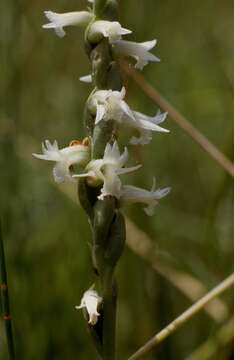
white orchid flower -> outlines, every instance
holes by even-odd
[[[103,186],[101,190],[101,193],[98,198],[101,200],[103,200],[105,196],[113,196],[120,199],[121,193],[121,181],[119,175],[131,172],[137,170],[141,165],[125,168],[124,167],[128,159],[128,151],[126,146],[121,156],[117,142],[115,141],[113,145],[107,143],[104,154],[103,159],[92,160],[86,167],[86,173],[82,174],[73,175],[73,177],[85,177],[89,178],[89,184],[96,185],[103,183]]]
[[[96,42],[100,41],[102,37],[108,38],[110,43],[112,43],[118,40],[120,40],[123,35],[126,35],[132,33],[132,31],[127,29],[123,28],[120,23],[116,21],[98,20],[97,21],[96,21],[90,26],[89,33],[88,37],[91,42]]]
[[[141,126],[136,126],[140,134],[139,138],[134,136],[130,139],[130,143],[133,145],[144,145],[149,144],[152,139],[152,131],[155,131],[167,133],[170,131],[158,125],[159,124],[166,120],[167,114],[167,112],[163,113],[162,114],[159,110],[154,117],[149,117],[143,114],[138,112],[134,112],[135,118],[140,122]],[[145,127],[142,126],[145,124]]]
[[[56,13],[52,11],[45,11],[44,14],[50,21],[51,22],[42,26],[43,28],[48,29],[53,28],[58,36],[60,37],[64,37],[66,33],[65,32],[63,28],[67,26],[86,26],[93,19],[94,15],[91,13],[87,11],[70,12],[66,13]]]
[[[146,115],[138,112],[132,111],[128,105],[124,100],[126,93],[124,86],[121,91],[103,90],[99,90],[94,93],[91,97],[89,104],[90,111],[96,116],[95,120],[95,124],[97,124],[102,120],[108,121],[109,120],[114,120],[120,123],[134,128],[140,131],[141,135],[140,139],[134,138],[131,141],[132,144],[142,143],[148,143],[150,140],[151,131],[168,132],[169,131],[159,126],[158,124],[165,120],[167,114],[158,114],[153,117],[149,117]]]
[[[126,185],[122,186],[122,193],[120,198],[120,202],[124,205],[126,203],[143,203],[147,205],[144,209],[147,215],[152,216],[154,213],[154,209],[160,199],[164,197],[170,192],[170,188],[169,187],[155,190],[156,186],[155,180],[154,178],[152,188],[150,191],[137,187],[129,185]]]
[[[64,148],[59,150],[58,145],[56,140],[53,144],[46,140],[45,139],[45,143],[46,144],[42,143],[42,150],[43,154],[37,154],[33,153],[33,156],[39,159],[56,162],[56,163],[53,169],[53,173],[55,181],[59,183],[66,181],[73,181],[71,170],[71,166],[76,164],[84,166],[89,162],[90,158],[90,151],[89,146],[82,144],[78,141],[74,141],[70,143],[70,146]]]
[[[102,299],[95,290],[91,289],[88,289],[84,294],[81,300],[81,304],[80,305],[75,307],[77,309],[87,308],[86,309],[87,311],[89,316],[89,320],[88,323],[93,326],[98,322],[98,318],[100,315],[98,311],[98,308],[101,303],[102,303]]]
[[[113,48],[116,53],[125,56],[133,57],[136,61],[135,67],[138,69],[142,70],[146,64],[147,65],[150,61],[153,62],[158,62],[161,60],[150,52],[155,46],[157,42],[156,40],[149,41],[140,43],[129,41],[125,41],[120,39],[113,42]]]
[[[103,90],[99,90],[94,93],[91,98],[90,103],[90,108],[92,112],[96,114],[95,124],[98,124],[102,119],[107,120],[115,120],[121,122],[124,115],[134,120],[134,115],[133,113],[125,101],[123,100],[126,94],[124,86],[121,91]]]

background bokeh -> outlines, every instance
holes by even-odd
[[[77,203],[75,185],[54,186],[50,164],[32,158],[31,152],[39,152],[43,139],[58,140],[60,146],[66,146],[70,140],[85,137],[82,122],[82,111],[91,87],[79,82],[79,77],[89,73],[90,67],[83,48],[83,33],[75,28],[69,28],[65,38],[60,39],[51,31],[45,31],[40,27],[45,21],[43,11],[50,9],[59,12],[84,9],[87,1],[69,0],[32,1],[26,0],[1,0],[0,7],[0,102],[0,213],[3,223],[14,328],[18,359],[31,360],[95,359],[96,355],[86,333],[82,313],[75,310],[74,306],[79,304],[82,294],[92,283],[93,276],[87,242],[91,235],[86,216]],[[147,217],[139,205],[124,209],[127,216],[152,239],[156,260],[170,268],[170,272],[182,271],[193,276],[209,289],[234,270],[233,221],[234,195],[232,178],[169,118],[164,126],[171,130],[170,134],[155,134],[149,146],[130,149],[132,161],[144,163],[143,169],[125,179],[135,185],[149,188],[155,175],[159,186],[172,186],[172,193],[160,202],[155,215],[151,218]],[[120,2],[120,17],[122,25],[134,31],[129,39],[143,41],[158,38],[158,46],[153,52],[161,58],[161,63],[148,65],[144,70],[145,77],[199,129],[230,158],[234,161],[234,6],[233,1],[197,0],[183,1],[129,0]],[[190,305],[191,301],[166,278],[153,269],[151,265],[127,248],[116,271],[119,285],[118,346],[119,359],[125,359],[149,338]],[[204,312],[200,314],[162,344],[158,350],[149,355],[146,359],[183,360],[204,341],[213,337],[220,325]],[[128,102],[134,109],[153,115],[158,107],[131,81],[127,81]],[[212,359],[232,360],[233,340],[221,347]],[[228,306],[228,319],[232,316],[234,308],[234,294],[231,288],[222,298]],[[7,359],[2,323],[0,323],[0,359]],[[192,293],[193,285],[188,281],[185,285]]]

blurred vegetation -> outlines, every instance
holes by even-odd
[[[91,87],[79,82],[79,76],[89,73],[90,69],[83,47],[82,32],[70,27],[64,39],[59,39],[53,32],[42,30],[41,25],[46,22],[42,11],[50,9],[59,12],[84,9],[86,1],[43,0],[39,1],[19,0],[2,0],[0,4],[1,17],[0,28],[0,66],[1,70],[0,93],[0,147],[1,189],[0,214],[3,219],[11,303],[18,359],[31,360],[95,359],[96,355],[86,333],[82,314],[74,309],[84,292],[92,283],[92,273],[87,242],[91,236],[87,219],[80,207],[64,193],[65,185],[55,186],[52,180],[51,165],[32,159],[31,152],[40,152],[40,144],[44,139],[57,140],[61,146],[66,146],[70,140],[85,137],[81,114]],[[159,42],[155,52],[162,60],[160,64],[149,64],[144,71],[146,78],[198,128],[230,158],[234,161],[234,74],[233,70],[234,58],[233,30],[234,26],[234,6],[231,0],[161,1],[149,0],[141,1],[120,1],[120,17],[122,25],[133,30],[132,40],[143,41],[157,38]],[[124,211],[154,242],[159,258],[171,267],[194,276],[210,289],[234,270],[233,222],[234,194],[232,178],[195,143],[169,118],[165,125],[172,131],[169,135],[155,134],[149,147],[131,147],[132,158],[143,163],[145,167],[127,179],[134,185],[150,188],[153,175],[157,178],[159,186],[172,186],[172,193],[160,203],[154,217],[148,218],[137,205],[130,207]],[[162,276],[153,270],[148,263],[127,249],[118,267],[119,295],[118,324],[118,345],[119,359],[124,359],[192,303]],[[166,341],[146,359],[183,360],[204,341],[215,334],[219,327],[206,313],[202,312]],[[128,81],[128,102],[135,109],[153,115],[158,108],[136,86],[132,81]],[[232,339],[227,347],[220,349],[215,359],[233,359],[234,343]],[[222,298],[228,303],[230,318],[234,310],[234,295],[231,289]],[[1,322],[0,359],[7,358]],[[75,185],[68,186],[76,200]]]

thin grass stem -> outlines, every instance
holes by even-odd
[[[203,343],[194,351],[187,357],[186,356],[186,360],[207,360],[216,359],[217,357],[217,352],[225,347],[234,340],[234,317],[233,317],[227,322],[219,329],[218,330],[216,334],[207,340]]]
[[[11,360],[15,360],[15,355],[14,340],[13,335],[11,318],[10,311],[9,297],[8,290],[7,274],[4,248],[2,231],[1,222],[0,223],[0,275],[1,285],[0,283],[1,290],[2,310],[2,314],[5,326],[5,328],[7,343],[9,358]]]
[[[178,317],[162,330],[157,334],[153,337],[135,353],[127,360],[136,360],[141,358],[148,353],[169,336],[177,330],[200,311],[202,310],[207,303],[215,298],[229,288],[234,285],[234,273],[233,273],[213,289],[204,296]]]

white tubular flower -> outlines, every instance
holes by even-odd
[[[90,27],[89,32],[89,38],[92,42],[96,42],[100,40],[103,37],[108,38],[110,43],[114,42],[121,39],[122,35],[126,35],[132,33],[132,31],[127,29],[123,28],[119,22],[114,21],[98,20],[93,23]]]
[[[90,74],[88,75],[86,75],[79,78],[80,81],[86,83],[92,83],[92,75]]]
[[[143,144],[149,143],[151,139],[151,131],[170,132],[163,128],[158,125],[165,120],[167,113],[161,114],[160,112],[153,117],[148,117],[148,116],[138,112],[132,111],[124,100],[126,92],[124,86],[121,91],[122,92],[117,91],[107,90],[99,90],[95,92],[92,96],[90,100],[89,107],[91,112],[96,115],[95,124],[102,120],[108,121],[109,120],[114,120],[120,123],[120,124],[124,124],[139,130],[141,134],[141,138],[135,138],[131,139],[131,143],[134,144],[140,143]]]
[[[90,151],[89,146],[83,145],[78,141],[74,141],[70,143],[70,146],[64,148],[59,150],[58,145],[56,140],[52,145],[48,140],[45,140],[45,144],[42,143],[42,150],[43,154],[38,154],[32,153],[33,156],[39,159],[56,162],[56,163],[53,169],[53,173],[55,181],[59,183],[66,181],[73,181],[71,170],[71,166],[76,164],[84,166],[87,164],[90,159]]]
[[[50,11],[45,11],[44,14],[50,21],[51,22],[42,26],[43,28],[48,29],[53,28],[58,36],[60,37],[64,37],[66,33],[65,32],[63,28],[63,27],[68,26],[86,26],[92,20],[93,16],[94,15],[87,11],[74,12],[62,13],[57,13]]]
[[[142,70],[150,61],[154,62],[158,62],[161,60],[150,52],[151,49],[156,45],[157,41],[155,40],[139,43],[130,41],[118,40],[113,43],[113,48],[116,53],[124,56],[128,56],[132,57],[137,60],[136,61],[135,67],[138,69]]]
[[[128,151],[126,146],[123,153],[121,156],[117,142],[115,141],[113,145],[107,144],[105,150],[104,154],[103,159],[93,160],[88,164],[86,168],[87,172],[83,174],[73,175],[73,177],[89,177],[89,184],[94,186],[103,183],[103,186],[101,190],[101,193],[98,198],[101,200],[103,200],[105,196],[113,196],[120,199],[121,193],[121,180],[119,179],[119,175],[131,172],[137,170],[141,165],[136,166],[128,168],[123,168],[128,159]]]
[[[152,139],[152,131],[155,131],[167,133],[170,131],[166,129],[159,126],[158,124],[162,123],[166,119],[167,115],[167,112],[163,113],[162,114],[159,110],[156,115],[153,117],[149,117],[143,114],[138,112],[134,112],[135,117],[140,124],[142,126],[137,126],[141,137],[137,137],[133,136],[130,140],[131,145],[142,145],[149,144]]]
[[[77,309],[87,308],[85,309],[87,310],[89,317],[89,321],[88,323],[93,326],[98,322],[98,318],[100,315],[98,312],[98,306],[101,304],[102,300],[102,299],[95,290],[91,289],[88,289],[84,294],[81,300],[81,304],[80,305],[75,307]]]
[[[158,200],[164,197],[169,193],[171,189],[169,187],[155,190],[156,185],[155,180],[154,178],[153,181],[153,185],[151,190],[150,191],[140,188],[133,186],[127,185],[122,187],[122,192],[120,200],[122,204],[129,203],[143,203],[147,205],[148,205],[144,210],[148,216],[152,216],[154,213],[154,209],[157,204],[158,204]]]

